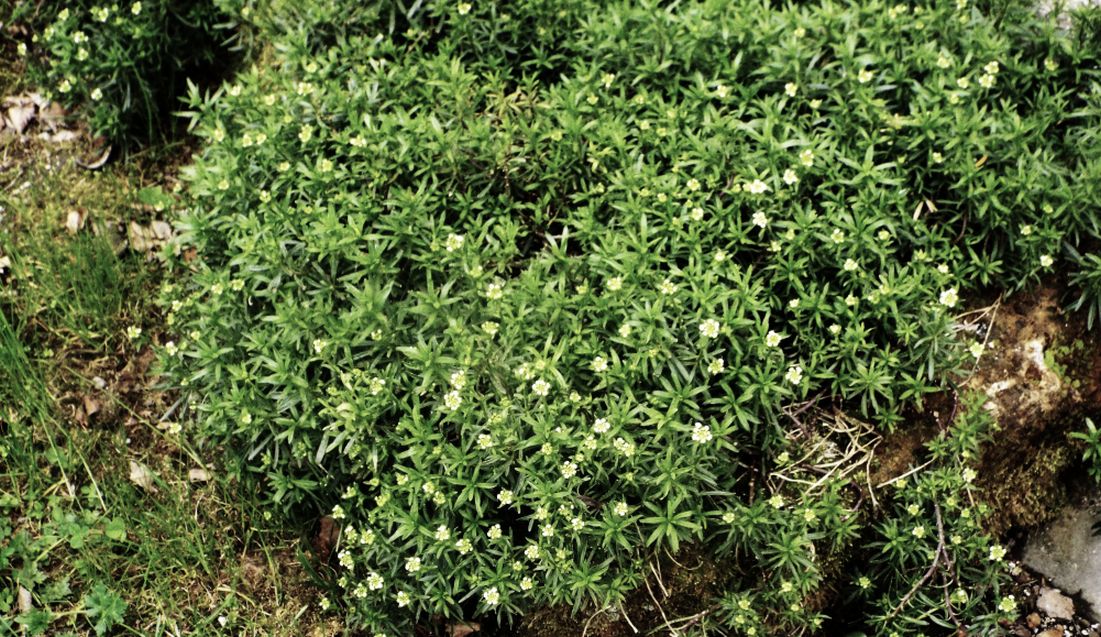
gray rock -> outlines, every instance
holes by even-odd
[[[1022,560],[1026,566],[1042,574],[1064,591],[1079,595],[1093,610],[1092,616],[1096,619],[1101,607],[1101,536],[1094,536],[1091,527],[1098,518],[1099,511],[1095,506],[1068,506],[1053,523],[1032,536],[1026,546]],[[1043,589],[1037,602],[1038,608],[1052,617],[1069,618],[1073,613],[1073,602],[1061,593]],[[1045,595],[1052,610],[1044,609]]]
[[[1038,609],[1049,617],[1068,620],[1074,618],[1074,605],[1073,600],[1063,594],[1057,589],[1045,587],[1041,591],[1036,603]]]

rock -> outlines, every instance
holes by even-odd
[[[1045,587],[1041,591],[1036,603],[1039,610],[1050,617],[1060,619],[1073,619],[1074,615],[1074,606],[1073,601],[1058,590],[1053,588]],[[1060,635],[1063,633],[1060,628]]]
[[[1097,519],[1099,509],[1089,506],[1067,506],[1053,523],[1031,537],[1025,547],[1023,561],[1026,566],[1044,575],[1064,590],[1078,594],[1092,608],[1095,618],[1101,607],[1101,536],[1093,536],[1092,526]],[[1037,603],[1040,610],[1054,617],[1069,617],[1070,613],[1057,615],[1044,609],[1040,604],[1044,597],[1045,589]],[[1058,596],[1066,600],[1066,605],[1073,609],[1073,602],[1057,592]]]
[[[1056,627],[1050,628],[1038,633],[1036,637],[1065,637],[1065,632],[1063,628],[1058,626]]]
[[[1039,627],[1042,620],[1038,613],[1033,612],[1029,614],[1026,618],[1026,622],[1029,628],[1034,629]]]

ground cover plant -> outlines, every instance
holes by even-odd
[[[107,137],[111,142],[123,145],[156,139],[172,121],[171,115],[188,76],[211,77],[227,59],[226,39],[217,27],[226,19],[212,0],[105,2],[86,0],[78,2],[53,3],[34,0],[17,0],[9,11],[11,19],[27,26],[16,44],[19,55],[28,60],[33,83],[44,90],[46,96],[71,109],[79,110],[81,118],[95,134]]]
[[[237,471],[262,483],[273,507],[293,515],[328,512],[342,525],[336,605],[369,634],[407,635],[413,623],[440,617],[509,621],[536,607],[615,608],[645,580],[648,560],[693,543],[731,566],[727,593],[683,629],[796,634],[821,630],[825,612],[813,601],[828,579],[839,577],[869,631],[902,635],[938,627],[987,634],[1016,607],[1003,585],[1004,548],[980,532],[983,511],[970,490],[976,448],[996,427],[971,398],[958,396],[955,423],[932,447],[935,466],[902,481],[872,517],[860,506],[863,488],[851,472],[813,473],[819,458],[794,434],[839,412],[886,432],[975,363],[984,345],[956,329],[955,313],[981,288],[1018,289],[1057,269],[1071,272],[1080,307],[1095,307],[1100,163],[1097,44],[1081,32],[1062,33],[1025,3],[817,3],[775,7],[766,2],[600,3],[516,3],[241,4],[235,15],[275,43],[272,61],[244,72],[213,96],[193,90],[187,108],[206,147],[186,174],[190,199],[178,248],[187,278],[162,288],[168,324],[177,336],[162,351],[166,377],[186,398],[195,439],[223,446]],[[864,569],[836,569],[854,556],[870,556]]]

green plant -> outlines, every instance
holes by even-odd
[[[144,0],[119,3],[83,0],[74,3],[46,4],[25,19],[32,20],[35,34],[31,42],[19,42],[19,52],[33,60],[34,78],[48,96],[71,108],[79,107],[92,132],[122,144],[153,139],[165,129],[188,74],[209,75],[226,62],[217,25],[224,19],[212,0],[169,1],[165,0]]]
[[[1090,476],[1101,483],[1101,430],[1098,430],[1091,419],[1085,418],[1086,430],[1082,431],[1070,432],[1070,438],[1080,440],[1085,443],[1085,450],[1083,454],[1083,460],[1087,465]]]
[[[1030,10],[988,15],[967,5],[815,4],[772,9],[759,2],[565,3],[560,7],[532,0],[514,3],[424,3],[405,29],[389,28],[384,12],[355,14],[319,42],[287,29],[269,67],[252,69],[213,95],[189,94],[192,127],[208,144],[186,174],[191,206],[181,221],[184,279],[164,287],[163,300],[176,338],[163,349],[166,378],[182,392],[196,420],[196,439],[225,446],[233,470],[265,483],[273,505],[290,513],[327,511],[343,525],[339,578],[353,622],[384,634],[406,634],[417,619],[481,616],[505,622],[534,606],[617,607],[643,580],[647,560],[690,542],[737,559],[747,588],[723,599],[722,622],[789,634],[819,630],[824,614],[806,602],[826,583],[824,562],[867,547],[850,479],[832,472],[811,490],[766,478],[788,463],[807,473],[789,433],[824,421],[798,418],[813,405],[841,409],[889,430],[967,363],[969,347],[956,336],[954,313],[980,285],[1023,286],[1056,267],[1056,246],[1083,242],[1097,215],[1075,197],[1097,198],[1097,183],[1071,179],[1097,167],[1092,152],[1070,142],[1097,125],[1095,48],[1075,48]],[[876,527],[891,545],[906,537],[888,531],[921,518],[929,536],[880,562],[871,594],[898,601],[929,548],[937,497],[964,484],[961,451]],[[996,570],[979,556],[987,545],[973,524],[948,582],[985,587],[945,621],[980,631],[994,626]],[[876,630],[929,620],[925,599],[866,620]]]
[[[1070,282],[1080,291],[1078,298],[1070,305],[1075,311],[1085,308],[1087,315],[1087,325],[1091,329],[1095,320],[1101,320],[1101,255],[1091,253],[1081,254],[1076,250],[1071,250],[1076,258],[1077,269],[1070,274]]]

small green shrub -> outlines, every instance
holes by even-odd
[[[840,409],[890,430],[982,349],[958,337],[954,312],[982,285],[1019,287],[1060,266],[1059,244],[1080,245],[1095,229],[1098,182],[1076,179],[1098,169],[1097,158],[1073,142],[1097,124],[1095,48],[1076,48],[1028,10],[990,16],[967,5],[807,4],[776,9],[759,2],[606,3],[526,1],[511,3],[426,3],[398,29],[385,11],[356,13],[318,41],[301,30],[262,27],[276,36],[274,60],[209,97],[191,92],[192,124],[208,145],[188,172],[191,211],[180,221],[189,277],[164,289],[169,323],[179,336],[164,349],[166,372],[197,418],[196,437],[227,446],[233,469],[264,481],[274,504],[287,511],[330,511],[343,525],[339,581],[355,623],[386,634],[408,634],[411,622],[439,616],[510,619],[534,606],[615,607],[642,582],[649,558],[694,542],[738,565],[729,594],[701,626],[724,622],[743,634],[812,632],[823,626],[824,612],[807,602],[826,585],[831,561],[882,552],[849,587],[860,592],[867,626],[887,633],[935,623],[991,632],[1009,608],[978,523],[982,510],[961,494],[983,425],[979,415],[961,420],[962,432],[936,448],[937,468],[918,474],[872,525],[857,504],[858,479],[834,470],[803,483],[768,479],[778,472],[813,475],[794,432],[823,422],[822,409]],[[924,579],[941,528],[965,541],[952,549],[953,569],[908,601],[907,590]],[[967,591],[952,607],[937,607],[942,582]],[[296,10],[329,15],[336,4],[318,1]]]
[[[93,132],[120,143],[152,139],[168,124],[189,73],[207,74],[227,62],[218,25],[224,18],[212,0],[137,0],[122,3],[83,0],[46,6],[32,19],[44,25],[31,41],[18,44],[20,53],[33,57],[31,68],[35,81],[54,99],[71,108],[79,108]]]

